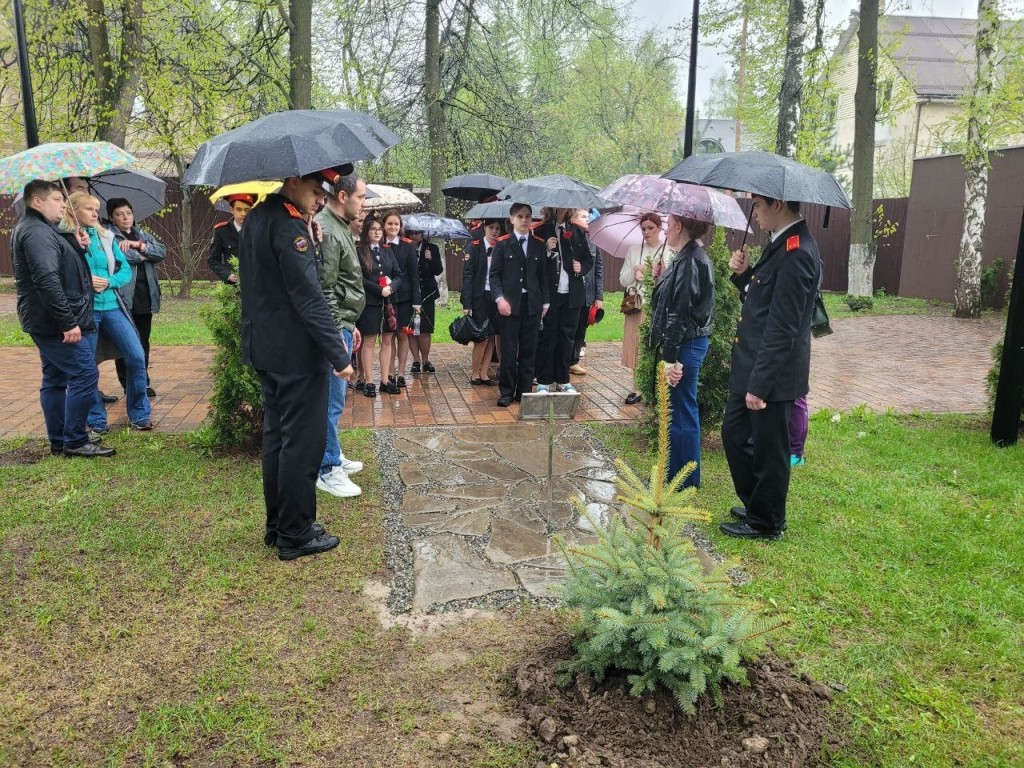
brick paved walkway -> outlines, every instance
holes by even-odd
[[[986,409],[984,378],[991,364],[990,349],[1003,332],[1002,320],[968,321],[929,316],[895,316],[845,319],[834,322],[835,335],[814,341],[809,403],[812,411],[825,407],[844,410],[864,403],[879,410],[891,407],[900,412],[974,412]],[[340,426],[413,426],[511,423],[517,419],[518,407],[495,408],[496,388],[469,385],[470,349],[454,344],[435,345],[436,375],[408,376],[409,388],[399,396],[379,396],[373,400],[354,392]],[[152,351],[152,380],[157,392],[152,421],[160,431],[179,432],[196,428],[206,415],[210,383],[207,371],[214,351],[207,347],[155,347]],[[39,360],[35,348],[0,348],[0,437],[46,434],[38,402]],[[576,416],[581,420],[610,421],[634,419],[640,408],[622,404],[631,387],[628,373],[619,366],[619,342],[591,343],[584,362],[590,374],[576,379],[584,395]],[[120,392],[112,364],[101,365],[101,388],[110,393]],[[109,408],[111,427],[126,425],[123,401]]]

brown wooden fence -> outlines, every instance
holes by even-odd
[[[847,272],[850,236],[849,211],[832,209],[828,229],[824,228],[825,207],[818,205],[803,205],[802,211],[819,246],[824,264],[823,288],[844,293],[847,288]],[[899,295],[908,198],[876,199],[872,205],[883,209],[881,220],[895,224],[895,232],[879,241],[874,276],[874,287]],[[168,248],[168,258],[161,264],[161,277],[178,279],[185,273],[186,251],[182,246],[184,228],[180,186],[176,179],[168,179],[167,195],[168,211],[161,217],[152,217],[144,223]],[[228,214],[215,211],[204,194],[191,198],[191,247],[196,279],[215,279],[205,263],[214,222],[228,218]],[[10,197],[0,197],[0,275],[12,275],[9,235],[15,221]],[[463,269],[463,250],[461,244],[449,243],[444,251],[448,286],[453,292],[461,289]],[[622,261],[604,253],[603,259],[605,292],[622,291],[618,277]],[[753,232],[747,241],[754,244],[763,244],[767,238],[753,222]],[[731,248],[738,247],[742,234],[729,231],[727,241]],[[744,212],[749,214],[750,200],[739,200]]]

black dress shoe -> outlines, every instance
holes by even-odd
[[[472,378],[470,381],[471,385],[476,386],[482,385],[484,384],[484,380],[479,378]]]
[[[398,376],[396,382],[395,382],[399,388],[406,388],[407,384],[404,376]]]
[[[414,361],[411,367],[411,374],[421,374],[421,366],[420,362]]]
[[[153,388],[149,386],[147,386],[146,391],[148,398],[152,398],[156,397],[156,393],[157,394]]]
[[[497,406],[502,408],[508,407],[512,404],[513,400],[513,396],[503,395],[498,398],[497,402]]]
[[[635,392],[631,392],[625,399],[625,404],[631,405],[636,404],[642,401],[642,395]]]
[[[112,456],[116,453],[115,449],[88,442],[83,445],[73,448],[64,447],[63,452],[64,457],[72,457],[95,458]]]
[[[51,442],[50,447],[52,455],[61,455],[63,452],[63,443],[55,442]],[[98,435],[90,434],[88,438],[89,442],[94,445],[98,445],[102,443],[102,437]]]
[[[745,522],[737,522],[735,523],[723,523],[719,526],[722,533],[733,537],[749,539],[779,540],[782,536],[781,532],[773,532],[761,529],[754,528]]]
[[[338,546],[341,540],[338,537],[322,533],[301,546],[292,548],[288,547],[280,547],[278,555],[279,559],[284,561],[293,560],[302,557],[317,554],[328,551]]]
[[[380,383],[379,388],[379,392],[383,394],[389,394],[396,395],[401,393],[400,387],[389,378],[389,381]]]
[[[747,511],[743,506],[735,506],[730,509],[730,514],[735,518],[741,522],[746,523],[748,522]],[[786,531],[788,526],[784,520],[781,531]]]
[[[423,365],[423,372],[428,373],[435,373],[436,369],[432,363],[427,360]]]
[[[366,397],[374,398],[377,394],[375,384],[364,384],[363,392]]]
[[[358,380],[355,384],[354,388],[358,391],[362,391],[365,389],[366,383],[364,380]]]
[[[115,395],[109,395],[104,393],[101,390],[99,393],[101,399],[104,404],[109,404],[116,403],[119,399],[119,397]]]
[[[276,532],[266,531],[264,539],[265,546],[272,547],[277,546],[277,536]],[[320,522],[314,522],[311,527],[311,530],[315,537],[322,536],[325,532],[325,528]]]

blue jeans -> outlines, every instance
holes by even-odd
[[[138,333],[128,316],[119,309],[94,312],[94,320],[98,333],[94,335],[93,348],[93,355],[99,333],[111,339],[120,351],[126,367],[126,402],[129,421],[136,424],[150,420],[151,408],[146,392],[147,380],[145,357]],[[94,394],[94,402],[89,412],[88,423],[91,428],[107,429],[107,417],[105,408],[97,388]]]
[[[344,410],[348,382],[334,375],[331,369],[329,377],[329,393],[327,417],[327,440],[319,475],[323,475],[341,465],[341,449],[338,434],[338,426],[340,418]],[[353,333],[343,328],[340,332],[344,346],[351,354],[353,347]]]
[[[683,341],[678,350],[678,361],[683,365],[683,377],[675,387],[670,387],[671,417],[669,428],[669,456],[668,479],[672,479],[687,463],[696,462],[697,466],[684,482],[681,487],[700,486],[701,431],[697,397],[698,380],[701,366],[708,351],[709,342],[707,336]]]
[[[82,341],[73,344],[65,343],[59,337],[43,337],[32,335],[33,341],[39,350],[42,366],[42,380],[40,388],[40,400],[48,435],[51,445],[72,448],[80,447],[88,441],[87,416],[97,391],[98,373],[94,353],[96,332],[82,333]]]

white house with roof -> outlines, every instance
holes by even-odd
[[[962,109],[961,99],[974,82],[976,19],[911,16],[883,16],[879,18],[878,115],[876,124],[875,189],[876,196],[901,196],[909,194],[914,158],[952,152],[950,122]],[[835,86],[835,131],[833,141],[838,149],[848,151],[852,162],[855,117],[854,95],[856,91],[859,19],[854,12],[848,27],[842,34],[833,57],[829,80]]]

